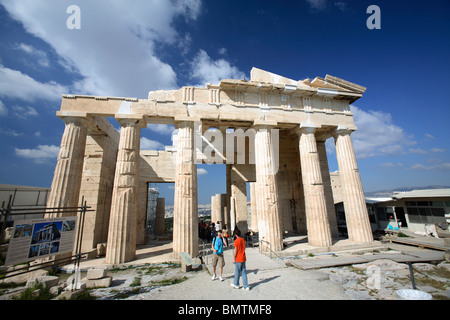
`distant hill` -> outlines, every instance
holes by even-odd
[[[424,186],[420,187],[416,186],[412,187],[401,187],[393,189],[387,190],[382,190],[369,192],[365,192],[365,196],[368,197],[387,197],[391,196],[394,192],[403,192],[415,190],[436,189],[443,189],[450,188],[450,186],[434,185],[430,186]]]

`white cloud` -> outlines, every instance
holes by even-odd
[[[338,1],[333,4],[340,9],[342,11],[346,11],[348,8],[347,4],[345,2],[341,1]]]
[[[326,8],[327,0],[306,0],[309,4],[312,9],[321,10],[322,10]]]
[[[386,168],[391,168],[402,167],[403,165],[403,163],[398,163],[386,162],[388,163],[384,163],[380,164],[381,167]]]
[[[60,100],[63,93],[66,93],[67,89],[63,86],[60,85],[55,82],[42,83],[19,71],[8,68],[0,65],[0,96],[4,97],[21,99],[22,100],[32,102],[37,99],[52,100]]]
[[[409,152],[413,154],[426,154],[427,152],[427,151],[420,148],[412,148],[408,149]]]
[[[3,116],[7,116],[8,114],[8,110],[6,106],[4,105],[2,101],[0,101],[0,117]]]
[[[33,149],[25,149],[15,148],[15,153],[17,156],[26,158],[34,160],[37,163],[44,163],[50,160],[58,159],[57,158],[59,151],[59,146],[53,145],[39,145]]]
[[[185,55],[189,52],[190,48],[190,45],[192,41],[192,38],[190,34],[188,33],[187,32],[184,36],[179,39],[178,44],[178,48],[182,49],[181,50],[181,54],[183,55]]]
[[[161,143],[157,141],[148,139],[149,138],[142,137],[140,143],[140,149],[143,150],[162,150],[164,149],[164,145]]]
[[[66,69],[76,71],[83,76],[83,80],[75,84],[76,93],[118,96],[146,97],[149,90],[164,89],[172,89],[176,87],[176,75],[172,67],[158,58],[155,49],[156,44],[177,46],[178,41],[181,37],[174,27],[175,18],[184,17],[186,21],[195,20],[201,12],[201,0],[178,1],[156,0],[134,0],[132,4],[126,1],[80,0],[76,3],[81,9],[81,30],[69,30],[66,26],[66,21],[71,15],[66,13],[67,7],[73,4],[72,0],[49,1],[43,0],[0,0],[12,17],[22,23],[26,31],[40,38],[49,44],[66,64]]]
[[[150,124],[146,127],[150,130],[154,132],[156,132],[160,134],[172,134],[175,129],[176,128],[172,125],[162,124]]]
[[[351,109],[354,115],[354,120],[355,124],[359,129],[351,135],[357,157],[361,159],[377,156],[385,156],[396,155],[405,153],[405,147],[416,143],[400,126],[394,124],[390,114],[379,111],[364,111],[353,105],[352,104]]]
[[[220,48],[218,51],[220,55],[226,55],[227,53],[227,49],[225,48]]]
[[[0,126],[0,134],[4,134],[5,135],[15,137],[22,136],[25,134],[22,132],[17,132],[16,130],[7,128],[1,128]]]
[[[410,169],[416,171],[427,171],[431,170],[446,171],[450,171],[450,163],[448,162],[444,163],[440,163],[438,164],[428,165],[418,164],[412,165]]]
[[[49,60],[47,54],[43,51],[37,49],[30,45],[23,43],[19,43],[21,44],[17,44],[15,48],[19,50],[23,51],[30,55],[34,56],[37,60],[39,65],[44,67],[48,67],[49,65]]]
[[[202,168],[197,168],[197,175],[206,175],[208,173],[206,169]]]
[[[241,72],[237,67],[233,66],[229,62],[224,59],[212,60],[209,56],[204,50],[200,50],[192,62],[191,67],[192,74],[192,78],[197,79],[199,83],[195,86],[204,86],[209,83],[219,84],[220,80],[225,79],[242,79],[245,77],[245,73]]]
[[[37,116],[40,114],[34,108],[29,106],[25,107],[24,107],[16,105],[12,107],[12,110],[16,116],[23,119],[27,119],[29,117]]]

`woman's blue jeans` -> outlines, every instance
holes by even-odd
[[[241,262],[243,263],[236,262],[235,265],[234,286],[239,286],[239,279],[241,275],[242,277],[244,288],[247,288],[248,286],[246,268],[246,262]]]

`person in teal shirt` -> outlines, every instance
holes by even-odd
[[[212,260],[213,272],[212,280],[216,280],[216,268],[219,263],[219,277],[220,281],[223,281],[222,275],[223,271],[223,267],[225,266],[225,262],[223,254],[223,247],[227,245],[226,240],[223,236],[222,234],[222,230],[218,230],[217,233],[216,237],[214,237],[212,242],[213,256]]]

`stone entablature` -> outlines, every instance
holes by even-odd
[[[173,124],[178,117],[200,119],[205,122],[228,122],[239,121],[238,125],[250,126],[257,120],[276,122],[278,127],[293,127],[301,123],[313,123],[317,126],[341,126],[354,127],[353,116],[348,105],[360,97],[366,88],[355,85],[353,91],[335,85],[337,78],[326,75],[325,79],[317,78],[310,82],[309,80],[298,81],[296,85],[291,84],[267,83],[255,80],[248,81],[228,79],[221,81],[219,85],[209,85],[205,88],[183,87],[178,90],[158,91],[150,92],[147,99],[84,96],[80,95],[64,95],[59,116],[74,112],[96,116],[145,118],[148,123],[162,123]],[[259,73],[252,71],[252,75]]]

